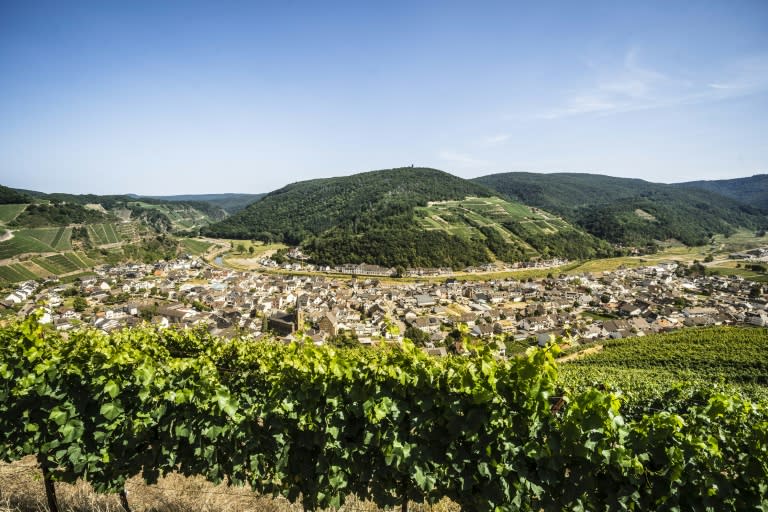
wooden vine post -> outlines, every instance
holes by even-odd
[[[127,492],[124,487],[119,493],[119,497],[121,505],[125,511],[126,512],[131,512],[127,496]]]
[[[59,508],[58,508],[54,481],[47,465],[44,461],[41,461],[41,466],[46,495],[48,506],[50,512],[59,512]]]
[[[409,488],[410,476],[406,475],[402,482],[402,503],[401,512],[408,512],[408,504],[409,500],[408,496]],[[410,414],[406,413],[404,416],[404,421],[406,428],[406,442],[410,442],[410,433],[411,429],[410,422]]]

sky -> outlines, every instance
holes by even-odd
[[[50,192],[157,195],[232,192],[263,193],[293,182],[410,165],[433,167],[467,178],[500,172],[588,172],[667,183],[704,179],[724,179],[768,173],[768,0],[561,1],[308,1],[76,1],[0,0],[0,185]]]

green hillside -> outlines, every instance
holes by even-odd
[[[421,168],[401,168],[368,172],[345,177],[312,180],[292,184],[271,193],[230,218],[201,230],[205,235],[226,238],[256,239],[268,242],[303,243],[316,261],[328,264],[366,262],[386,265],[451,266],[458,267],[488,262],[492,258],[481,244],[442,232],[425,232],[417,227],[414,217],[414,208],[435,200],[461,199],[467,196],[492,196],[488,189],[437,170]]]
[[[467,196],[492,196],[492,191],[438,170],[419,168],[401,168],[391,170],[367,172],[344,177],[310,180],[292,184],[271,193],[237,214],[204,230],[206,234],[225,238],[258,239],[297,244],[312,235],[318,235],[330,228],[347,229],[355,233],[373,226],[409,223],[414,207],[436,200],[460,199]]]
[[[358,174],[346,177],[313,180],[292,184],[270,194],[232,217],[202,230],[207,236],[302,244],[315,261],[326,264],[369,262],[390,266],[450,266],[455,268],[486,263],[496,259],[519,261],[542,255],[570,256],[574,247],[586,254],[595,254],[600,245],[597,241],[554,217],[534,213],[528,208],[492,198],[495,194],[485,187],[434,169],[422,168],[400,168]]]
[[[677,184],[677,186],[685,188],[692,188],[705,190],[719,194],[740,202],[768,212],[768,174],[762,174],[744,178],[722,180],[700,181],[689,182]]]
[[[34,205],[39,211],[30,208],[16,221],[27,227],[37,227],[53,225],[65,225],[73,223],[98,223],[118,217],[140,221],[159,232],[191,232],[211,223],[224,219],[228,214],[223,207],[214,201],[174,200],[164,200],[159,198],[145,197],[140,198],[134,195],[110,195],[47,193],[26,190],[17,192],[42,204]],[[241,194],[233,194],[238,197],[232,200],[236,203]],[[226,200],[216,196],[227,204]],[[205,197],[203,196],[184,196],[188,197]],[[49,212],[42,211],[47,208]]]
[[[610,248],[566,222],[561,218],[539,209],[503,200],[497,197],[468,197],[461,200],[431,202],[428,206],[415,208],[417,224],[423,229],[443,231],[467,239],[482,240],[498,259],[509,262],[527,260],[543,256],[559,255],[572,259],[584,259],[609,252]]]
[[[205,203],[165,202],[152,199],[139,202],[127,196],[106,196],[59,194],[47,194],[31,191],[15,191],[6,187],[7,197],[23,198],[27,203],[0,203],[0,283],[12,283],[28,279],[44,278],[53,275],[63,276],[78,273],[104,262],[115,263],[122,261],[154,261],[187,251],[175,237],[166,237],[165,232],[191,232],[215,219],[225,218],[226,214],[222,209]],[[90,258],[83,252],[88,250]]]
[[[547,174],[525,173],[504,173],[475,178],[474,182],[487,186],[506,197],[562,215],[566,219],[579,225],[594,236],[616,243],[641,245],[660,240],[676,239],[688,245],[705,244],[714,233],[730,234],[740,227],[755,229],[765,226],[768,220],[759,210],[724,196],[703,190],[685,189],[678,186],[652,183],[637,179],[619,178],[589,174],[563,173]]]
[[[23,199],[23,203],[0,203],[0,286],[30,279],[39,279],[51,276],[73,276],[89,270],[96,264],[129,261],[152,262],[189,252],[201,252],[200,247],[207,246],[202,242],[182,245],[181,240],[167,233],[195,233],[197,229],[213,221],[225,218],[227,214],[221,207],[203,202],[186,201],[172,202],[149,198],[140,200],[129,196],[107,196],[60,194],[48,194],[32,191],[17,191],[4,187],[0,193],[9,200]]]

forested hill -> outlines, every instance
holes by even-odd
[[[484,185],[505,196],[549,211],[565,214],[581,207],[622,200],[660,189],[656,184],[638,179],[619,178],[595,174],[579,173],[553,173],[549,174],[522,172],[512,172],[488,175],[471,180]]]
[[[205,233],[212,236],[247,239],[252,238],[281,241],[296,245],[312,235],[317,235],[332,227],[357,233],[373,226],[386,226],[401,225],[409,219],[415,206],[426,206],[429,201],[461,199],[467,196],[487,197],[493,194],[489,189],[435,169],[409,167],[361,173],[350,176],[310,180],[294,183],[268,194],[260,200],[237,214],[205,229]]]
[[[740,202],[768,212],[768,174],[760,174],[749,177],[724,180],[697,181],[675,184],[680,187],[701,189],[720,194]]]
[[[30,198],[27,194],[5,186],[0,185],[0,204],[21,204],[30,202]]]
[[[515,172],[490,175],[474,179],[476,183],[487,186],[503,196],[557,213],[580,226],[593,235],[612,242],[636,245],[651,243],[655,240],[676,239],[688,245],[698,245],[706,242],[711,235],[717,233],[730,233],[739,227],[754,229],[764,228],[768,222],[767,216],[756,208],[710,191],[649,182],[637,179],[619,178],[592,174],[570,173],[543,174]]]
[[[346,177],[312,180],[292,184],[269,194],[239,213],[203,229],[202,234],[216,237],[264,240],[303,245],[316,262],[327,264],[366,262],[389,266],[450,266],[456,268],[485,263],[493,260],[518,261],[544,256],[589,257],[606,250],[601,242],[556,217],[496,198],[488,188],[434,169],[411,167],[362,173]]]

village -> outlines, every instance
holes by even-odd
[[[0,310],[23,317],[42,309],[41,321],[62,332],[87,324],[107,332],[148,322],[159,327],[202,328],[218,336],[245,336],[257,341],[266,336],[287,341],[301,340],[323,345],[341,334],[364,345],[402,340],[405,336],[417,338],[426,351],[442,356],[453,349],[455,340],[449,336],[458,329],[480,340],[494,343],[503,356],[508,343],[544,344],[554,336],[584,343],[601,339],[640,336],[689,327],[740,324],[768,326],[765,292],[761,286],[737,276],[706,276],[676,262],[593,274],[549,276],[543,279],[508,279],[487,281],[461,281],[454,279],[410,282],[364,276],[337,278],[320,275],[297,275],[233,270],[209,265],[203,259],[187,256],[178,259],[150,264],[103,265],[95,269],[96,275],[65,284],[54,281],[22,283],[0,302]]]

